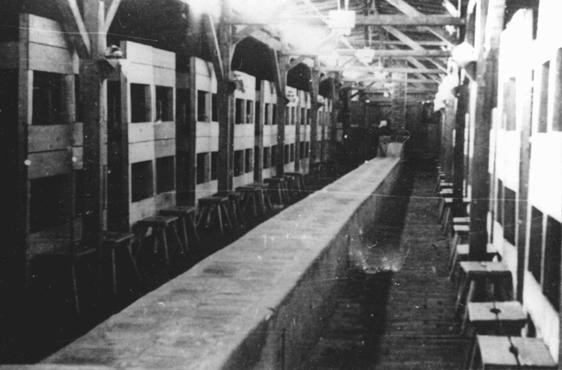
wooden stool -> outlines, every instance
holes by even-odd
[[[183,237],[185,245],[187,250],[189,250],[189,241],[190,237],[197,247],[200,245],[200,240],[197,229],[196,222],[196,211],[195,207],[189,206],[176,206],[160,210],[159,213],[164,216],[174,216],[178,217],[181,221]]]
[[[292,178],[295,186],[294,191],[295,192],[297,197],[299,197],[303,194],[305,189],[304,176],[302,173],[296,172],[287,172],[286,171],[285,176]]]
[[[459,317],[464,318],[466,303],[473,301],[477,282],[491,282],[493,289],[493,293],[491,299],[486,300],[496,300],[501,301],[510,300],[512,295],[512,286],[511,273],[507,267],[503,263],[486,261],[465,261],[460,262],[461,272],[461,276],[457,287],[456,312],[461,315]],[[502,295],[505,290],[505,296]]]
[[[486,334],[515,336],[519,336],[523,328],[527,322],[527,317],[520,302],[516,301],[507,301],[501,302],[492,301],[488,302],[471,302],[467,303],[467,315],[461,327],[462,332],[468,329],[473,329],[475,334],[484,335]]]
[[[274,194],[276,194],[278,203],[279,205],[284,206],[289,203],[287,198],[286,200],[286,182],[284,178],[276,177],[264,179],[264,181],[269,187]]]
[[[217,221],[217,225],[221,234],[225,233],[225,227],[233,231],[233,229],[228,210],[229,204],[229,198],[226,196],[211,196],[198,199],[199,211],[197,225],[201,226],[203,220],[206,228],[210,228],[214,217]]]
[[[82,248],[78,245],[72,245],[72,246],[55,250],[48,253],[37,255],[35,258],[39,263],[62,265],[63,269],[67,269],[70,277],[73,302],[76,315],[80,316],[81,312],[78,278],[78,267],[84,263],[96,261],[95,256],[98,254],[96,248]],[[54,268],[50,271],[56,271]]]
[[[453,204],[453,198],[451,197],[442,197],[440,198],[439,211],[439,221],[442,225],[444,221],[450,215],[451,207]]]
[[[175,238],[176,238],[178,245],[182,254],[187,254],[187,250],[180,237],[176,226],[179,219],[177,216],[160,216],[156,216],[148,217],[139,221],[135,224],[135,228],[145,236],[149,229],[152,229],[152,233],[154,237],[154,247],[153,252],[156,253],[158,249],[158,244],[162,245],[164,253],[165,262],[169,267],[169,248],[168,244],[167,231],[171,229]]]
[[[137,283],[141,283],[141,276],[132,250],[132,246],[134,239],[134,234],[126,232],[117,232],[107,231],[102,234],[104,252],[108,252],[110,257],[111,265],[112,288],[112,292],[115,296],[117,293],[117,277],[116,254],[118,249],[125,248],[126,254],[134,272]]]
[[[470,359],[469,369],[557,369],[557,364],[553,359],[547,347],[541,338],[532,338],[501,336],[478,335],[476,341],[477,341]]]
[[[265,216],[273,209],[269,195],[269,189],[268,185],[259,183],[255,183],[239,187],[237,189],[241,195],[241,207],[242,213],[246,214],[250,211],[252,211],[252,216],[256,218],[259,216]]]
[[[452,281],[456,281],[458,273],[459,267],[459,262],[464,261],[468,261],[469,257],[469,244],[465,243],[457,244],[453,251],[449,261],[449,277]],[[497,254],[497,250],[493,244],[487,244],[487,260],[492,260]]]
[[[453,254],[456,250],[456,246],[459,244],[463,244],[468,243],[469,240],[470,226],[465,224],[466,225],[453,225],[453,236],[450,243],[450,261],[451,261]]]
[[[242,211],[241,202],[242,197],[241,192],[237,191],[225,191],[214,194],[214,196],[227,197],[229,201],[229,205],[228,209],[230,213],[230,219],[234,228],[238,229],[242,227],[245,223]]]

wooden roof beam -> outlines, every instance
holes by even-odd
[[[86,59],[90,57],[91,48],[90,39],[83,19],[78,7],[76,0],[54,0],[59,10],[61,17],[60,23],[62,28],[63,28],[65,37],[82,59]]]
[[[406,58],[411,57],[421,57],[425,58],[438,57],[449,57],[451,53],[450,51],[438,50],[429,50],[425,49],[419,50],[405,50],[393,49],[395,50],[387,49],[383,50],[375,49],[375,58],[380,57]],[[337,52],[341,55],[354,55],[356,51],[352,49],[338,49]]]
[[[457,26],[465,24],[465,20],[461,18],[447,15],[420,15],[413,16],[395,15],[356,15],[356,25],[361,26],[383,26],[387,25],[404,26],[420,25],[431,26],[437,26],[452,25]]]
[[[110,3],[108,7],[106,4],[105,18],[104,25],[105,33],[108,33],[112,23],[116,15],[118,10],[121,3],[121,0],[108,0],[106,2],[110,1]]]

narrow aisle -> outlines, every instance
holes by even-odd
[[[445,238],[440,231],[437,212],[437,200],[432,192],[433,178],[429,172],[416,171],[410,179],[407,173],[394,195],[387,200],[385,209],[393,217],[383,217],[372,244],[364,247],[366,255],[363,271],[351,270],[348,279],[340,283],[340,293],[333,315],[329,318],[321,338],[302,368],[307,369],[462,369],[465,356],[466,339],[459,336],[459,329],[454,317],[454,285],[448,280],[446,268],[448,255]]]

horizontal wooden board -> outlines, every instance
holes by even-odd
[[[202,59],[198,58],[193,58],[191,59],[195,61],[195,64],[190,67],[195,68],[195,73],[204,76],[215,79],[215,75],[214,70],[211,63]]]
[[[196,90],[205,91],[213,93],[217,93],[217,84],[216,80],[212,79],[211,80],[208,76],[198,75],[200,74],[196,75],[196,87],[195,85]]]
[[[171,156],[175,156],[176,152],[176,143],[175,139],[169,139],[165,140],[156,140],[154,143],[155,150],[154,148],[155,156],[157,158]]]
[[[130,225],[134,225],[138,221],[144,218],[149,217],[155,215],[156,211],[155,198],[151,197],[137,202],[131,202],[129,208],[130,208],[129,219]]]
[[[68,149],[72,145],[71,134],[71,126],[64,124],[62,125],[50,125],[46,126],[38,125],[30,125],[28,128],[28,152],[32,153],[36,152],[40,152],[62,150]]]
[[[154,141],[155,137],[155,130],[154,125],[151,121],[146,123],[130,123],[128,126],[128,131],[129,143],[136,143],[141,142]]]
[[[196,200],[201,199],[199,198],[210,196],[214,194],[218,191],[218,181],[215,180],[204,183],[196,185],[196,197],[195,195]]]
[[[154,79],[153,66],[146,64],[140,64],[128,61],[124,65],[122,69],[123,73],[126,77],[129,83],[135,83],[149,85],[154,85]],[[152,91],[151,93],[152,97],[154,94]]]
[[[18,69],[19,53],[18,42],[5,42],[0,44],[0,69]]]
[[[246,136],[247,137],[239,137],[235,138],[234,143],[234,150],[249,149],[254,148],[255,144],[255,138]]]
[[[171,139],[175,138],[176,134],[176,126],[175,122],[171,121],[165,121],[167,122],[162,122],[154,124],[154,139],[156,140],[167,139]]]
[[[252,139],[255,135],[255,125],[253,124],[236,124],[234,128],[234,137],[252,137]]]
[[[196,141],[196,153],[204,153],[209,152],[218,151],[218,138],[216,137],[198,137]]]
[[[165,69],[158,67],[154,67],[153,70],[154,77],[154,81],[155,85],[171,87],[176,87],[176,74],[174,70]]]
[[[33,179],[70,173],[72,170],[72,152],[67,150],[60,150],[62,151],[57,151],[37,153],[32,153],[28,156],[28,160],[30,161],[28,173],[28,178]]]
[[[65,48],[51,46],[42,44],[30,43],[29,46],[29,68],[33,70],[64,74],[69,74],[78,73],[78,60],[75,55]]]
[[[29,41],[31,42],[54,46],[63,48],[67,48],[67,44],[64,35],[63,31],[58,22],[54,20],[30,14],[29,15]]]
[[[161,194],[156,194],[154,198],[155,205],[155,209],[156,211],[174,206],[175,206],[176,202],[176,191],[169,191],[171,192],[159,193]]]
[[[235,98],[239,98],[252,100],[256,100],[255,96],[256,94],[256,81],[255,77],[243,72],[237,71],[233,71],[234,79],[239,81],[239,87],[235,90],[234,94]]]
[[[146,142],[142,142],[129,144],[129,162],[134,163],[144,161],[153,160],[155,157],[155,149],[153,140]]]

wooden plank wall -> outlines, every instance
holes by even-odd
[[[212,64],[199,58],[192,58],[190,67],[193,68],[194,78],[192,85],[194,98],[192,100],[193,108],[195,109],[196,127],[196,153],[208,153],[207,164],[207,175],[210,180],[211,153],[219,151],[219,126],[218,121],[211,121],[211,94],[217,94],[217,79]],[[218,180],[211,180],[196,185],[195,199],[211,195],[217,192],[218,188]],[[203,91],[209,94],[206,104],[206,108],[208,112],[206,121],[201,121],[197,119],[199,115],[197,111],[197,95],[198,91]]]
[[[269,148],[270,158],[271,160],[272,147],[278,144],[278,124],[272,125],[276,118],[274,116],[274,110],[276,110],[278,98],[274,82],[266,81],[262,81],[262,86],[263,106],[269,104],[268,116],[267,121],[269,124],[263,126],[263,148]],[[270,160],[270,166],[267,168],[263,168],[262,178],[269,178],[276,175],[276,166],[274,162]]]
[[[240,124],[235,121],[234,130],[234,151],[243,150],[242,160],[243,164],[242,174],[238,176],[233,176],[233,188],[234,188],[254,182],[254,171],[246,168],[247,159],[246,157],[248,148],[252,153],[251,163],[254,163],[253,153],[255,141],[256,104],[256,78],[248,74],[238,71],[232,71],[234,79],[238,81],[238,88],[234,91],[235,105],[235,110],[237,109],[236,104],[236,99],[240,99],[243,101],[241,114],[245,123]],[[248,111],[248,101],[251,106],[251,112]],[[248,120],[250,113],[252,117],[251,122]]]
[[[154,215],[159,209],[175,205],[176,201],[176,189],[157,194],[157,158],[172,157],[175,164],[176,152],[176,128],[175,120],[162,121],[156,119],[156,85],[172,89],[172,106],[175,107],[176,82],[175,53],[169,52],[133,42],[127,41],[121,44],[125,59],[122,63],[121,73],[115,76],[121,83],[122,106],[124,115],[123,119],[127,124],[127,128],[129,167],[128,171],[129,183],[129,224],[132,225],[140,219]],[[152,172],[153,196],[137,201],[132,201],[132,164],[145,161],[152,161]],[[148,86],[149,98],[147,102],[150,112],[148,122],[132,122],[131,84],[140,84]]]

